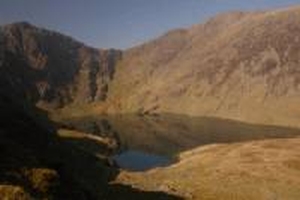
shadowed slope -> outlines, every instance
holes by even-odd
[[[55,130],[37,111],[39,110],[27,106],[22,102],[17,102],[6,94],[0,93],[0,156],[0,196],[5,199],[12,200],[48,199],[63,200],[67,199],[90,200],[106,199],[107,197],[112,200],[125,199],[130,199],[134,197],[150,199],[181,199],[178,197],[161,192],[148,192],[121,185],[108,185],[109,181],[113,180],[118,173],[117,169],[109,163],[105,155],[105,148],[100,149],[99,143],[97,155],[85,149],[80,148],[69,139],[60,137],[55,134]],[[90,145],[88,141],[80,140],[81,144]]]
[[[117,50],[100,50],[89,47],[69,37],[59,33],[39,28],[25,22],[18,23],[2,26],[0,30],[0,61],[5,64],[1,68],[1,78],[7,78],[15,90],[26,95],[32,102],[37,103],[41,106],[58,107],[75,102],[78,103],[97,101],[105,101],[108,85],[113,76],[115,69],[115,62],[121,57],[121,52]]]

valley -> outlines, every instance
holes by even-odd
[[[300,67],[300,22],[300,8],[296,6],[289,8],[255,12],[231,12],[218,15],[201,24],[170,31],[160,37],[129,49],[97,49],[86,45],[68,36],[23,22],[0,26],[0,155],[0,196],[8,200],[57,199],[99,200],[154,199],[186,200],[241,199],[253,200],[278,199],[296,200],[300,198]]]

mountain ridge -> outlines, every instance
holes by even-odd
[[[117,109],[126,112],[161,112],[182,113],[190,115],[210,115],[266,123],[281,123],[272,115],[279,113],[278,118],[291,112],[287,107],[296,108],[296,101],[299,97],[299,75],[297,65],[297,54],[299,50],[296,39],[299,28],[297,21],[300,19],[299,8],[291,8],[274,11],[224,14],[211,19],[204,23],[183,31],[169,42],[170,37],[162,37],[130,51],[140,52],[136,56],[124,53],[124,59],[119,63],[115,78],[112,82],[112,86],[109,92],[109,99],[117,102]],[[168,49],[171,59],[157,66],[156,61],[168,57]],[[181,45],[182,40],[187,41],[184,46],[176,45],[176,41]],[[171,51],[177,52],[175,57]]]
[[[47,104],[51,107],[60,107],[73,102],[87,102],[95,100],[105,100],[105,90],[114,70],[114,63],[121,55],[121,51],[112,49],[104,50],[89,47],[68,36],[65,36],[57,32],[50,31],[36,27],[26,22],[19,22],[1,27],[1,55],[3,66],[1,75],[11,80],[10,82],[15,85],[15,89],[26,93],[34,103]],[[22,70],[22,74],[17,73]]]
[[[257,192],[258,198],[267,198],[276,191],[272,197],[288,198],[294,195],[299,196],[298,183],[299,166],[298,154],[299,140],[295,138],[256,142],[215,145],[194,150],[180,155],[179,163],[166,168],[156,169],[143,173],[121,173],[119,180],[114,180],[112,185],[107,184],[119,174],[103,151],[110,144],[91,143],[102,149],[92,150],[81,149],[94,141],[85,140],[85,133],[78,133],[80,138],[64,137],[73,132],[58,132],[36,106],[63,116],[64,108],[70,108],[70,113],[74,114],[78,110],[84,115],[117,114],[134,113],[135,121],[143,120],[138,127],[115,123],[119,128],[138,134],[143,126],[151,131],[153,126],[164,127],[158,116],[153,117],[153,123],[147,123],[141,115],[148,115],[166,113],[200,116],[210,116],[264,124],[276,124],[277,129],[267,129],[270,135],[277,131],[288,136],[278,125],[299,127],[300,111],[300,35],[300,7],[262,12],[238,12],[221,14],[201,24],[185,29],[171,30],[161,37],[125,51],[95,49],[62,34],[42,29],[25,22],[0,27],[0,105],[2,118],[0,130],[1,165],[0,169],[1,179],[0,195],[15,199],[17,195],[25,195],[24,199],[40,198],[65,199],[116,199],[130,197],[155,199],[159,198],[170,199],[212,197],[230,199],[232,195],[244,197],[250,195],[257,200],[255,189],[261,183],[263,195]],[[239,131],[227,130],[232,134],[255,133],[260,136],[260,132],[253,125],[247,126]],[[212,121],[211,126],[216,127],[216,132],[225,131],[227,126],[217,121]],[[186,127],[176,123],[168,125],[177,131]],[[207,121],[196,124],[206,132]],[[105,134],[107,129],[114,132],[107,123],[103,123]],[[220,180],[224,180],[228,186],[225,191]],[[139,189],[150,191],[165,191],[157,193],[144,192]],[[208,139],[215,136],[208,131]],[[295,135],[299,129],[291,129]],[[80,106],[89,106],[90,111]],[[159,135],[157,131],[153,130],[153,135]],[[273,184],[277,178],[280,184]],[[236,185],[243,186],[238,191]],[[271,180],[268,184],[262,180]],[[201,182],[204,188],[198,187]],[[194,123],[189,118],[187,122]]]
[[[31,32],[23,28],[18,35],[13,27],[31,27],[28,23],[15,24],[2,27],[1,31],[4,38],[3,48],[5,53],[12,53],[8,55],[2,54],[3,62],[11,61],[20,54],[26,59],[25,65],[51,75],[41,80],[29,81],[32,77],[24,77],[27,88],[23,88],[24,92],[33,91],[34,102],[42,107],[51,108],[63,107],[72,104],[87,104],[91,102],[98,103],[104,112],[109,114],[118,113],[173,113],[200,116],[214,116],[263,123],[291,125],[297,125],[298,117],[297,101],[300,97],[300,74],[298,64],[299,40],[297,34],[299,30],[300,11],[299,6],[281,9],[255,12],[231,12],[218,15],[201,24],[194,25],[188,28],[171,30],[160,37],[124,51],[114,50],[100,50],[88,47],[69,38],[61,35],[50,43],[59,45],[47,47],[43,53],[44,41],[37,36],[33,37]],[[7,78],[15,77],[19,78],[21,74],[8,74]],[[8,62],[8,68],[17,64]],[[22,58],[17,65],[24,64]],[[53,33],[42,29],[46,33]]]

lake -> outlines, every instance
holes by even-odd
[[[94,116],[92,117],[79,118],[66,120],[62,123],[64,128],[68,128],[103,137],[109,137],[117,140],[117,149],[110,155],[122,169],[136,171],[141,171],[150,169],[156,167],[162,167],[170,164],[176,162],[176,156],[180,153],[200,146],[212,144],[229,143],[276,138],[283,138],[298,137],[300,133],[298,129],[276,126],[260,125],[245,123],[237,121],[210,117],[193,117],[177,115],[164,114],[166,115],[149,115],[145,116],[137,115]]]

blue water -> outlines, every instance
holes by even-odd
[[[129,150],[121,153],[112,157],[115,160],[119,167],[132,171],[142,171],[150,169],[156,167],[161,167],[166,166],[172,163],[172,159],[165,156],[161,156],[138,151]]]

